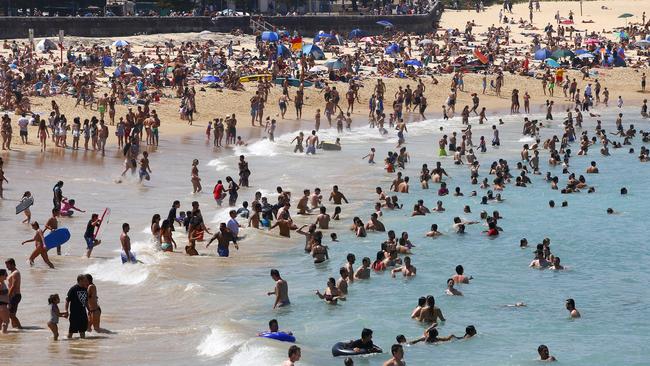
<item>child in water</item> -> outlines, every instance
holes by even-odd
[[[59,317],[63,316],[67,318],[69,313],[65,312],[60,312],[58,305],[60,303],[60,299],[58,294],[51,294],[48,299],[48,303],[50,306],[50,319],[47,324],[49,329],[52,331],[53,335],[55,341],[58,340],[59,333],[58,332],[58,325]]]
[[[73,199],[67,200],[69,199],[64,198],[62,201],[62,207],[61,205],[60,215],[66,217],[70,217],[73,215],[74,211],[85,213],[85,211],[83,210],[78,209],[75,205],[75,200]]]

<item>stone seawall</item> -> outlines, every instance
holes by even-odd
[[[229,32],[236,27],[250,33],[249,17],[219,17],[215,18],[203,17],[0,17],[0,39],[28,38],[28,29],[33,28],[35,37],[57,37],[59,30],[64,30],[66,35],[89,37],[127,36],[141,34],[175,33],[198,32],[205,30],[217,32]],[[264,17],[266,21],[279,28],[296,30],[307,36],[311,36],[322,30],[326,31],[335,30],[342,32],[348,32],[357,27],[372,34],[382,33],[383,27],[375,23],[380,20],[388,20],[400,31],[423,33],[433,30],[439,20],[442,8],[437,6],[430,14],[416,15],[367,16],[353,15],[325,15],[282,16]]]

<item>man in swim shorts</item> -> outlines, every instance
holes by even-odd
[[[319,139],[316,135],[316,131],[312,129],[311,137],[310,135],[307,139],[307,145],[306,154],[315,154],[316,152],[316,147],[319,143]]]
[[[101,243],[101,240],[97,240],[95,236],[95,232],[96,228],[100,226],[101,222],[99,219],[98,214],[93,213],[90,220],[88,222],[84,236],[87,246],[87,257],[89,258],[92,252],[93,248]]]
[[[290,305],[288,294],[288,284],[286,280],[282,279],[278,270],[273,268],[270,273],[271,277],[275,282],[275,286],[274,291],[268,292],[267,293],[268,296],[275,295],[275,300],[273,308],[282,307]]]
[[[225,223],[220,223],[219,231],[215,233],[206,246],[207,249],[214,240],[217,240],[218,244],[217,248],[217,252],[220,257],[229,257],[229,245],[232,240],[234,245],[237,250],[239,249],[237,242],[237,238],[233,234],[227,227]]]

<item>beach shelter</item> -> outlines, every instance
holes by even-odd
[[[349,38],[352,39],[357,38],[361,38],[365,36],[366,34],[366,32],[358,28],[357,29],[353,29],[349,34]]]
[[[314,42],[318,42],[324,40],[328,40],[334,38],[334,36],[332,35],[321,31],[316,35],[315,35],[313,40]]]
[[[387,54],[391,54],[398,53],[399,51],[399,45],[395,43],[393,43],[391,44],[385,48],[385,53]]]
[[[301,50],[303,45],[303,41],[302,37],[298,36],[292,38],[290,38],[291,50],[293,52],[297,52]]]
[[[114,70],[113,75],[117,77],[121,75],[124,71],[124,73],[132,73],[137,76],[142,76],[142,72],[140,69],[133,65],[126,65],[123,72],[121,66],[117,68]]]
[[[551,58],[558,60],[557,59],[568,57],[571,58],[575,57],[575,54],[571,51],[567,49],[559,49],[552,53]]]
[[[291,56],[291,51],[283,44],[279,44],[277,50],[277,56],[287,58]]]
[[[307,44],[302,47],[302,53],[306,55],[311,55],[315,59],[320,60],[325,58],[325,54],[324,53],[317,45],[311,44]]]
[[[430,39],[424,39],[420,41],[419,40],[418,45],[424,45],[431,44],[434,42]]]
[[[410,60],[405,61],[405,65],[420,67],[422,67],[422,63],[418,60],[414,59],[410,59]]]
[[[112,66],[113,62],[112,57],[108,56],[103,56],[102,61],[104,67],[108,67]]]
[[[641,48],[646,48],[650,46],[650,41],[646,40],[641,40],[634,43],[634,46]]]
[[[557,68],[560,67],[560,64],[555,60],[551,58],[546,58],[548,59],[544,60],[545,64],[549,67],[553,68]]]
[[[220,82],[221,80],[219,77],[211,75],[208,75],[201,78],[200,82],[203,83],[213,83]]]
[[[321,72],[328,71],[328,68],[325,66],[321,65],[317,65],[309,69],[310,72]]]
[[[36,46],[36,50],[37,50],[41,52],[46,52],[50,50],[56,50],[57,46],[54,42],[48,39],[44,39],[40,41],[39,41]]]
[[[534,56],[535,58],[535,60],[544,60],[550,57],[551,57],[551,51],[545,48],[544,48],[536,51]]]
[[[327,60],[324,64],[324,66],[328,68],[328,70],[337,70],[343,68],[344,66],[343,62],[338,59],[329,59],[331,60]]]
[[[129,43],[127,41],[123,40],[118,40],[114,42],[113,42],[112,46],[117,47],[124,47],[128,45]]]
[[[380,20],[375,23],[384,26],[382,27],[389,28],[393,28],[393,24],[388,21],[384,20]]]
[[[279,36],[278,33],[274,32],[266,31],[262,33],[261,38],[264,41],[271,42],[275,42],[279,40]]]

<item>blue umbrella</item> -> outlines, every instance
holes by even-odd
[[[272,32],[267,31],[263,32],[261,38],[263,41],[274,42],[275,42],[279,40],[279,36],[276,32]]]
[[[112,43],[114,44],[111,44],[115,47],[123,47],[128,45],[129,43],[127,41],[123,40],[118,40]]]
[[[18,66],[15,64],[13,63],[8,66],[12,69],[16,69]]]
[[[577,55],[580,55],[588,53],[590,51],[583,49],[579,49],[574,52],[576,56]]]
[[[544,60],[545,64],[550,67],[552,68],[556,68],[560,67],[560,65],[557,61],[550,58],[546,58],[548,59]]]
[[[584,53],[579,55],[578,54],[577,58],[582,59],[589,59],[594,58],[596,57],[592,54],[588,53]]]
[[[414,59],[410,59],[405,62],[406,65],[421,67],[422,67],[422,63],[418,60]]]
[[[361,38],[365,36],[366,34],[366,32],[362,30],[357,28],[358,29],[354,29],[350,32],[349,37],[350,39],[357,38]]]
[[[392,28],[393,26],[393,24],[385,20],[380,20],[382,21],[377,21],[376,24],[378,24],[388,28]]]
[[[131,65],[127,65],[124,72],[130,72],[137,76],[142,76],[142,73],[140,69],[135,66]],[[116,68],[113,74],[115,76],[120,76],[122,73],[122,71],[120,67]]]
[[[551,51],[545,48],[544,48],[536,51],[534,56],[535,58],[535,60],[544,60],[548,58],[552,55]]]
[[[206,75],[208,76],[204,76],[201,80],[200,79],[201,83],[212,83],[221,82],[221,80],[219,77],[211,75]]]
[[[307,44],[302,47],[302,53],[306,55],[312,55],[315,59],[319,60],[325,58],[325,54],[324,53],[317,45],[311,44]]]
[[[398,53],[399,51],[399,45],[395,43],[393,43],[388,46],[388,47],[385,48],[385,53],[388,54]]]

